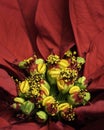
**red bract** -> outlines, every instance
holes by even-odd
[[[80,0],[80,2],[76,0],[66,0],[68,1],[60,0],[51,0],[47,1],[37,0],[7,0],[0,0],[0,130],[19,130],[23,129],[28,130],[64,130],[73,130],[77,129],[84,130],[103,130],[104,128],[103,121],[104,123],[104,106],[104,91],[103,93],[104,87],[104,51],[104,30],[103,32],[104,24],[104,15],[103,0],[96,1],[98,0],[86,1]],[[15,64],[24,59],[31,56],[34,52],[40,57],[46,58],[52,51],[62,57],[64,53],[68,48],[72,48],[75,44],[79,55],[86,58],[86,64],[84,68],[84,74],[87,78],[89,84],[88,88],[91,92],[93,96],[90,104],[86,106],[80,107],[76,110],[78,117],[79,122],[74,123],[73,127],[64,123],[60,122],[50,122],[44,126],[40,126],[40,125],[33,122],[25,122],[19,123],[15,120],[14,116],[14,112],[8,107],[11,103],[12,97],[16,95],[16,87],[11,75],[21,80],[24,78],[24,75],[12,65]],[[6,60],[10,62],[12,64],[7,64]]]

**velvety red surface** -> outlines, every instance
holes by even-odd
[[[87,1],[81,0],[0,0],[0,130],[19,130],[23,129],[28,130],[77,130],[75,129],[84,130],[103,130],[104,128],[103,121],[104,123],[104,43],[103,45],[104,39],[104,0],[85,0]],[[29,57],[35,53],[40,57],[46,58],[49,53],[53,52],[61,56],[68,49],[74,46],[75,45],[80,56],[86,57],[86,62],[83,73],[87,78],[89,84],[88,89],[91,92],[92,96],[90,103],[88,105],[80,107],[75,110],[78,117],[78,120],[72,124],[67,124],[59,122],[50,122],[47,125],[43,126],[34,122],[25,123],[27,122],[18,124],[13,116],[13,112],[9,106],[13,98],[16,94],[16,87],[14,82],[10,75],[12,75],[20,79],[24,79],[24,76],[20,70],[15,66],[18,62],[24,59]]]

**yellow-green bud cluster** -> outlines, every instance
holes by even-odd
[[[20,70],[21,69],[25,69],[24,73],[26,77],[23,81],[21,81],[17,80],[16,82],[18,85],[18,93],[17,97],[14,98],[14,102],[11,106],[16,110],[20,112],[21,111],[24,115],[30,119],[34,119],[38,121],[36,122],[42,123],[46,122],[49,117],[52,117],[49,119],[56,119],[54,118],[62,119],[66,121],[72,121],[75,119],[75,115],[74,108],[78,107],[80,105],[86,105],[86,104],[90,99],[91,98],[90,93],[86,90],[87,86],[85,83],[86,78],[84,76],[80,77],[79,76],[80,70],[82,66],[85,62],[84,58],[80,57],[78,57],[76,51],[73,52],[69,50],[65,52],[64,56],[65,57],[61,58],[57,55],[52,54],[48,56],[46,62],[45,60],[41,58],[37,58],[36,56],[32,57],[29,58],[19,63]]]

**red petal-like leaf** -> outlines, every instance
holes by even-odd
[[[0,69],[0,87],[1,87],[11,94],[12,95],[14,95],[15,97],[16,93],[16,87],[15,83],[11,77],[9,76],[7,72],[2,69]]]
[[[4,127],[7,127],[11,125],[4,119],[0,117],[0,129]]]

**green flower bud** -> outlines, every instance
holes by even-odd
[[[27,101],[23,103],[20,108],[24,114],[29,115],[33,110],[35,106],[34,103],[31,102],[31,101]]]
[[[81,57],[77,57],[77,63],[82,64],[86,63],[85,62],[85,59]]]
[[[22,61],[18,64],[19,68],[24,69],[28,66],[26,66],[27,64],[26,60],[25,60],[23,61]]]
[[[83,76],[78,79],[78,83],[85,84],[86,77],[84,76]]]
[[[20,110],[20,108],[21,104],[19,103],[13,103],[11,106],[12,108],[16,110]]]
[[[83,105],[84,105],[90,100],[91,96],[89,92],[85,92],[83,100]]]
[[[32,57],[31,57],[20,62],[18,65],[21,69],[26,69],[27,68],[27,64],[28,66],[32,60],[33,61],[35,57],[36,56]]]
[[[87,87],[85,83],[86,78],[84,76],[80,77],[76,82],[75,85],[80,87],[80,89],[84,89],[83,90]]]
[[[39,58],[35,60],[35,63],[38,64],[43,64],[44,62],[44,60],[40,58]]]
[[[14,109],[16,109],[17,105],[17,103],[14,103],[10,106]]]
[[[42,111],[38,111],[37,113],[36,111],[36,118],[37,122],[42,123],[46,122],[48,118],[48,114],[47,116],[46,112]]]

